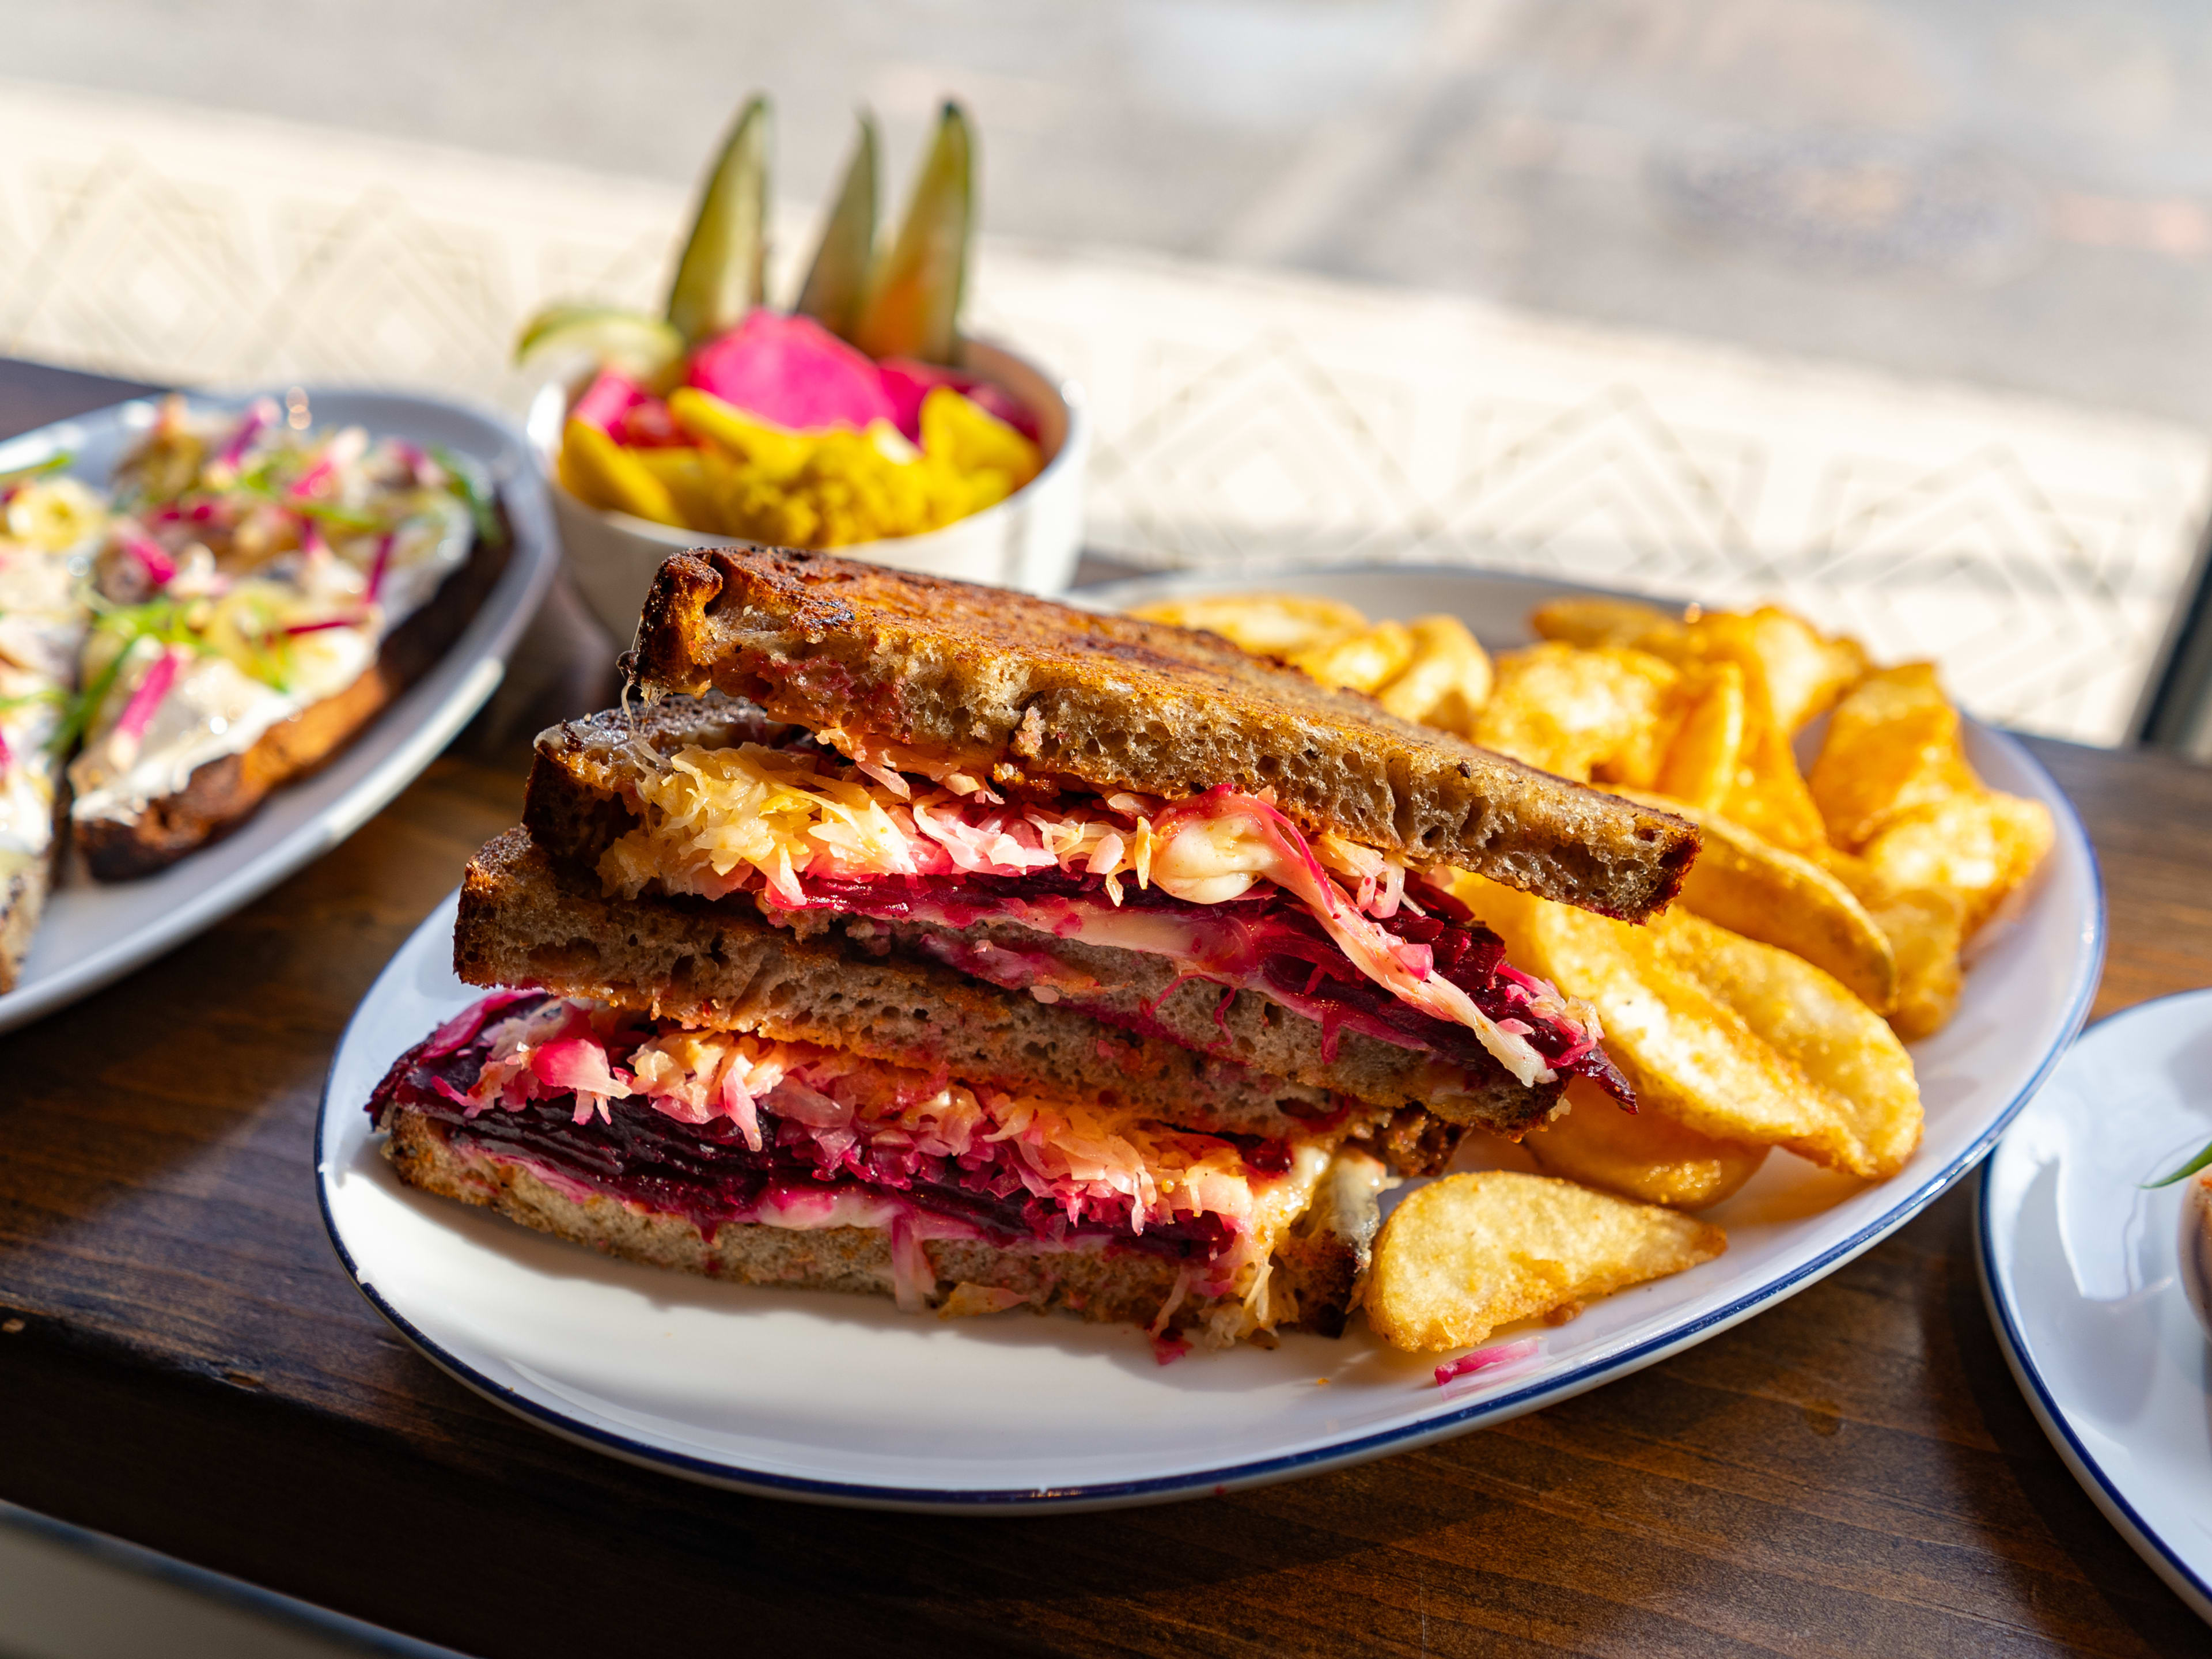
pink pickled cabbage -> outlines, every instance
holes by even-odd
[[[1435,1382],[1439,1387],[1466,1376],[1503,1366],[1516,1365],[1536,1356],[1541,1351],[1540,1339],[1533,1336],[1480,1348],[1434,1368]]]
[[[635,1029],[630,1016],[591,1003],[552,1000],[487,1030],[500,1006],[479,1004],[441,1028],[430,1045],[449,1054],[473,1039],[471,1019],[490,1046],[474,1088],[447,1094],[474,1113],[495,1106],[507,1109],[574,1092],[580,1124],[593,1114],[609,1121],[608,1101],[635,1098],[678,1121],[696,1124],[728,1115],[756,1152],[766,1138],[760,1111],[773,1113],[779,1133],[806,1135],[823,1152],[829,1171],[856,1162],[860,1152],[941,1158],[1040,1200],[1075,1222],[1107,1217],[1139,1235],[1149,1226],[1211,1213],[1237,1227],[1253,1214],[1252,1170],[1235,1142],[1164,1127],[1133,1110],[1006,1093],[836,1050],[726,1032]]]
[[[536,992],[507,989],[495,991],[482,998],[439,1027],[421,1051],[425,1059],[439,1058],[459,1051],[476,1036],[491,1015],[518,1001],[534,998]]]
[[[649,400],[650,395],[644,388],[615,369],[602,368],[572,404],[568,416],[613,435],[624,414]]]
[[[896,410],[875,362],[810,318],[756,308],[736,327],[699,347],[689,363],[687,381],[736,408],[793,431],[817,431],[842,427],[860,431],[875,420],[896,422]]]

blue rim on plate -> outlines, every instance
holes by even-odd
[[[1986,1306],[2007,1364],[2040,1427],[2094,1504],[2152,1569],[2202,1617],[2212,1621],[2212,1583],[2188,1566],[2142,1518],[2075,1432],[2033,1358],[2008,1295],[2002,1287],[1990,1217],[1990,1188],[1994,1167],[1986,1167],[1975,1187],[1976,1265]],[[2198,997],[2212,1001],[2212,988],[2198,988],[2154,998],[2110,1014],[2089,1029],[2100,1031],[2163,1004]]]
[[[1709,1338],[1816,1281],[1904,1226],[1974,1167],[2041,1086],[2081,1027],[2101,975],[2107,924],[2104,893],[2093,843],[2071,810],[2057,814],[2059,834],[2073,841],[2087,860],[2093,896],[2087,945],[2074,966],[2064,1021],[2032,1074],[1975,1139],[1869,1224],[1813,1260],[1681,1327],[1626,1350],[1449,1412],[1325,1447],[1168,1476],[1055,1487],[963,1490],[890,1486],[777,1474],[662,1449],[573,1419],[487,1376],[420,1330],[363,1279],[331,1212],[325,1137],[333,1104],[326,1076],[315,1137],[318,1201],[332,1246],[349,1278],[371,1305],[431,1361],[465,1386],[560,1437],[638,1465],[736,1491],[834,1504],[926,1511],[1081,1510],[1221,1493],[1408,1450],[1572,1397]],[[2063,801],[2063,793],[2034,755],[2008,736],[1994,733]],[[451,898],[421,925],[428,928],[450,916]]]

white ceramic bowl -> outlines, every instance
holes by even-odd
[[[1006,390],[1036,414],[1045,465],[1036,478],[1002,502],[932,532],[838,547],[838,555],[909,570],[1040,592],[1059,592],[1071,579],[1081,548],[1083,493],[1091,429],[1079,386],[1052,378],[1026,360],[985,342],[966,342],[961,368]],[[630,638],[653,575],[668,554],[692,547],[736,544],[733,538],[659,525],[629,514],[590,507],[561,486],[555,464],[567,410],[568,388],[557,381],[543,386],[532,403],[526,428],[530,447],[552,501],[570,568],[589,605],[619,639]]]

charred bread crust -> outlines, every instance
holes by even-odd
[[[1515,1139],[1546,1120],[1565,1085],[1523,1086],[1486,1054],[1474,1070],[1440,1069],[1425,1054],[1352,1031],[1330,1037],[1318,1024],[1259,994],[1185,977],[1165,958],[1067,939],[1045,943],[1016,924],[981,921],[963,931],[927,923],[890,924],[844,919],[815,921],[813,934],[866,958],[889,951],[891,960],[959,967],[965,946],[1002,939],[1024,954],[1043,951],[1098,986],[1091,994],[1061,991],[1058,1006],[1125,1031],[1148,1032],[1252,1069],[1395,1112],[1410,1105]],[[599,891],[594,866],[608,846],[637,823],[626,801],[637,774],[636,743],[668,754],[692,742],[710,747],[737,741],[774,741],[777,729],[745,705],[719,698],[671,697],[640,719],[635,732],[616,710],[553,728],[539,737],[526,796],[524,828],[538,848],[576,881]],[[753,927],[760,915],[751,896],[739,895],[718,902],[686,898],[674,902]],[[1439,1125],[1430,1139],[1447,1159],[1455,1139]],[[1420,1133],[1401,1127],[1397,1138],[1411,1152]]]
[[[810,729],[849,728],[955,764],[1011,792],[1128,790],[1183,798],[1223,782],[1249,793],[1270,788],[1285,812],[1310,834],[1332,830],[1419,866],[1454,865],[1546,897],[1628,920],[1644,920],[1671,901],[1699,846],[1695,827],[1673,816],[1554,777],[1441,732],[1395,719],[1361,694],[1323,689],[1298,671],[1253,657],[1212,634],[1076,609],[1028,595],[878,567],[815,553],[739,546],[674,554],[661,565],[646,602],[628,669],[647,694],[720,690]]]
[[[386,1153],[403,1182],[424,1191],[492,1210],[520,1224],[624,1261],[745,1284],[888,1296],[894,1291],[889,1237],[884,1231],[849,1227],[794,1230],[754,1224],[724,1224],[709,1238],[688,1218],[630,1206],[608,1196],[573,1197],[538,1176],[527,1165],[454,1141],[443,1123],[399,1108],[386,1114]],[[1090,1321],[1150,1327],[1176,1290],[1177,1267],[1164,1258],[1133,1251],[1002,1248],[981,1241],[933,1239],[922,1243],[945,1294],[961,1283],[1016,1292],[1036,1311],[1073,1312]],[[1306,1233],[1276,1256],[1271,1297],[1294,1297],[1298,1320],[1278,1327],[1340,1334],[1355,1286],[1344,1270],[1349,1248],[1331,1248],[1326,1235]],[[1177,1329],[1201,1322],[1222,1302],[1189,1298],[1173,1311],[1167,1324]]]
[[[466,868],[455,930],[455,973],[474,985],[526,987],[603,1001],[700,1026],[756,1032],[775,1040],[815,1043],[1018,1092],[1040,1089],[1142,1109],[1187,1128],[1273,1136],[1300,1131],[1348,1106],[1382,1133],[1384,1114],[1160,1038],[1111,1029],[1064,1007],[988,985],[939,965],[870,954],[837,939],[802,939],[750,911],[679,898],[606,899],[594,879],[560,869],[519,829],[490,842]]]
[[[92,876],[106,882],[151,875],[240,827],[274,789],[309,775],[330,760],[445,653],[475,614],[506,565],[512,538],[494,542],[478,538],[466,562],[447,577],[431,598],[386,637],[372,665],[343,690],[276,725],[244,752],[220,757],[195,769],[183,790],[152,801],[133,819],[88,818],[74,822],[73,834]]]

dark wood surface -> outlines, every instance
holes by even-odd
[[[319,1089],[337,1036],[375,974],[486,837],[514,820],[529,732],[600,696],[611,647],[563,592],[538,621],[500,699],[421,780],[346,843],[255,904],[104,994],[0,1041],[0,1497],[467,1652],[533,1656],[662,1651],[1738,1655],[2173,1654],[2208,1650],[2207,1632],[2108,1528],[2048,1447],[2002,1363],[1974,1281],[1968,1194],[1957,1189],[1887,1243],[1784,1305],[1640,1375],[1508,1425],[1345,1472],[1224,1498],[1085,1517],[945,1519],[834,1510],[724,1495],[578,1450],[477,1400],[416,1355],[361,1300],[338,1270],[317,1215],[310,1152]],[[2098,1012],[2212,979],[2212,773],[2170,760],[2037,743],[2096,838],[2112,901],[2112,949]],[[13,429],[111,400],[115,385],[0,368],[0,421]]]

